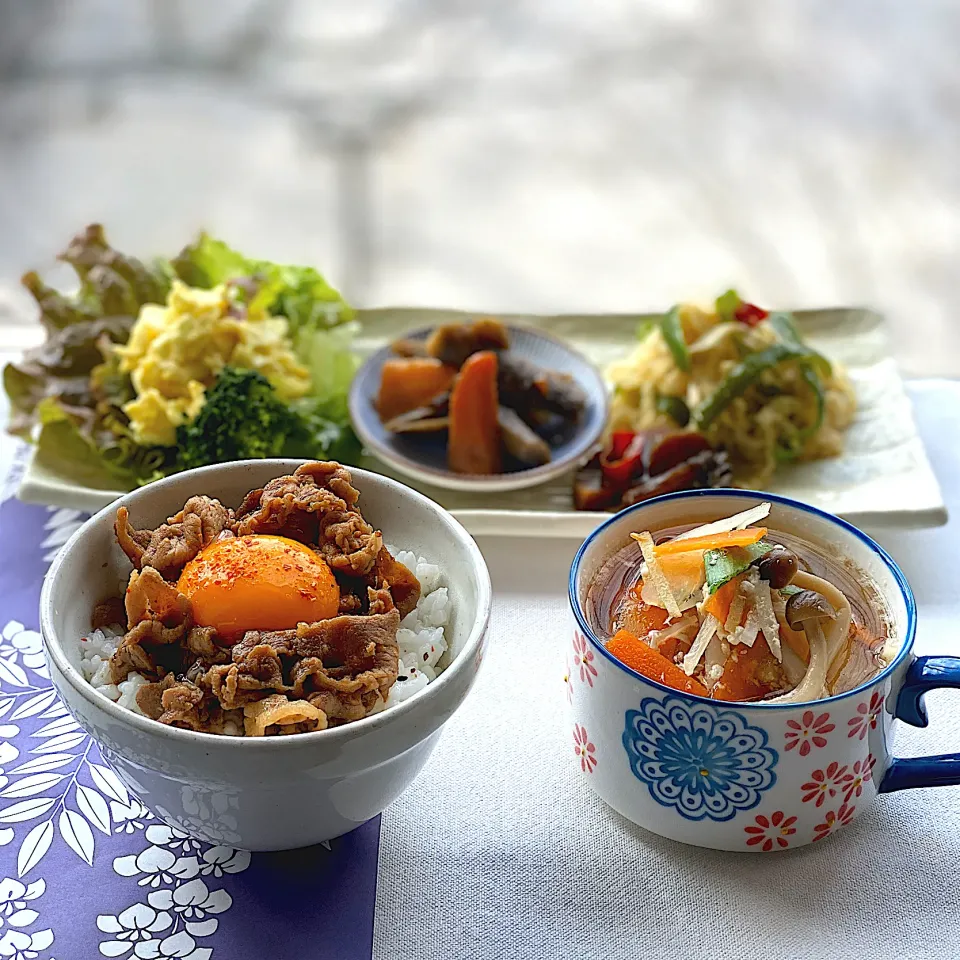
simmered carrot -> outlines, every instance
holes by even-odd
[[[761,540],[767,533],[767,527],[757,527],[686,539],[675,539],[655,546],[656,557],[696,550],[719,549],[748,546]]]
[[[751,648],[741,644],[735,645],[725,664],[720,680],[712,692],[713,698],[728,701],[744,701],[757,700],[785,686],[785,678],[782,667],[772,654],[763,636],[759,634]]]
[[[730,612],[730,608],[740,584],[742,578],[735,577],[722,585],[704,601],[702,609],[706,613],[712,614],[721,624],[725,623]]]
[[[376,407],[382,421],[387,421],[429,403],[433,398],[449,389],[457,371],[433,358],[399,358],[387,360],[383,365]]]
[[[458,473],[487,475],[499,473],[502,469],[502,458],[500,429],[498,420],[497,355],[491,351],[483,351],[470,356],[460,369],[451,392],[449,418],[448,463],[451,470]]]
[[[678,690],[706,697],[708,693],[707,689],[697,680],[686,675],[681,668],[642,641],[625,631],[621,630],[605,644],[611,654],[623,663],[642,675]]]

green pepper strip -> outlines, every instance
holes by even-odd
[[[694,420],[698,428],[702,430],[708,427],[729,404],[757,381],[763,372],[784,362],[799,361],[806,365],[814,363],[815,354],[801,345],[781,342],[758,352],[750,354],[735,366],[715,390],[698,407],[694,414]]]
[[[661,318],[660,327],[662,335],[672,355],[675,362],[681,371],[689,373],[691,366],[691,358],[684,337],[680,317],[680,307],[678,305],[673,307]]]
[[[690,412],[689,408],[683,399],[677,396],[665,395],[658,395],[656,401],[656,408],[657,412],[668,416],[680,427],[686,427],[690,420]]]
[[[819,430],[823,422],[825,411],[825,392],[821,376],[830,376],[831,368],[829,362],[820,354],[810,350],[814,357],[808,362],[802,365],[801,373],[805,381],[813,392],[816,402],[816,415],[813,423],[795,434],[788,443],[777,448],[776,457],[779,463],[795,459],[800,453],[806,441]],[[802,342],[792,316],[787,313],[780,312],[771,314],[767,321],[784,342],[807,348]]]
[[[791,314],[780,312],[776,312],[769,315],[766,322],[772,327],[782,341],[796,346],[800,346],[810,354],[810,361],[815,367],[820,375],[828,378],[833,370],[827,358],[804,343],[801,338]]]
[[[734,320],[736,309],[741,305],[742,301],[738,293],[734,289],[730,289],[715,299],[715,311],[721,321],[725,322]]]
[[[797,431],[788,443],[777,447],[775,455],[778,462],[785,462],[795,459],[801,452],[806,441],[819,430],[823,423],[825,411],[825,391],[820,377],[812,367],[805,365],[801,368],[801,375],[814,393],[816,404],[816,415],[813,423],[801,430]]]

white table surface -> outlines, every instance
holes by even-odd
[[[589,793],[576,766],[563,689],[562,649],[568,638],[565,583],[576,542],[526,543],[502,538],[481,543],[492,574],[495,593],[490,650],[475,690],[453,720],[418,782],[383,816],[374,957],[378,960],[565,958],[580,960],[724,958],[951,958],[960,956],[960,787],[885,795],[849,828],[825,843],[768,857],[702,851],[658,838],[622,819]],[[960,455],[954,439],[960,430],[960,384],[929,381],[910,385],[919,422],[953,516],[948,526],[920,531],[871,530],[903,567],[916,592],[920,612],[919,653],[958,651],[957,540],[960,529]],[[931,726],[925,732],[899,724],[898,750],[906,756],[960,750],[960,714],[955,693],[931,695]]]
[[[493,576],[495,595],[490,650],[476,688],[450,724],[418,782],[383,816],[374,951],[374,960],[522,960],[630,960],[649,955],[658,960],[800,958],[950,958],[960,956],[960,787],[906,792],[880,798],[874,808],[829,842],[769,857],[701,851],[658,838],[623,820],[587,791],[575,766],[563,692],[562,646],[567,636],[565,584],[576,541],[523,542],[493,538],[480,542]],[[954,439],[960,430],[960,383],[930,380],[910,383],[917,419],[953,518],[947,526],[924,531],[868,530],[894,555],[914,587],[920,611],[919,653],[956,652],[960,455]],[[931,694],[931,727],[924,731],[901,725],[897,748],[904,756],[960,750],[960,716],[955,693]],[[0,476],[6,473],[13,445],[0,441]]]

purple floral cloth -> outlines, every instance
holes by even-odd
[[[176,957],[188,960],[270,960],[274,958],[371,960],[379,833],[379,819],[329,844],[288,853],[256,854],[198,842],[156,820],[110,769],[95,745],[60,702],[50,684],[38,628],[38,603],[43,574],[59,548],[86,517],[78,511],[32,506],[10,498],[0,505],[0,900],[0,957],[18,960],[86,960],[98,956],[145,960]]]

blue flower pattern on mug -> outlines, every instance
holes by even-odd
[[[639,710],[626,710],[623,742],[633,774],[647,785],[653,799],[663,806],[673,808],[686,819],[697,821],[707,818],[717,821],[726,821],[758,804],[763,793],[776,783],[777,751],[769,746],[766,731],[749,724],[744,716],[732,710],[709,707],[670,696],[661,701],[651,697],[643,700]]]

